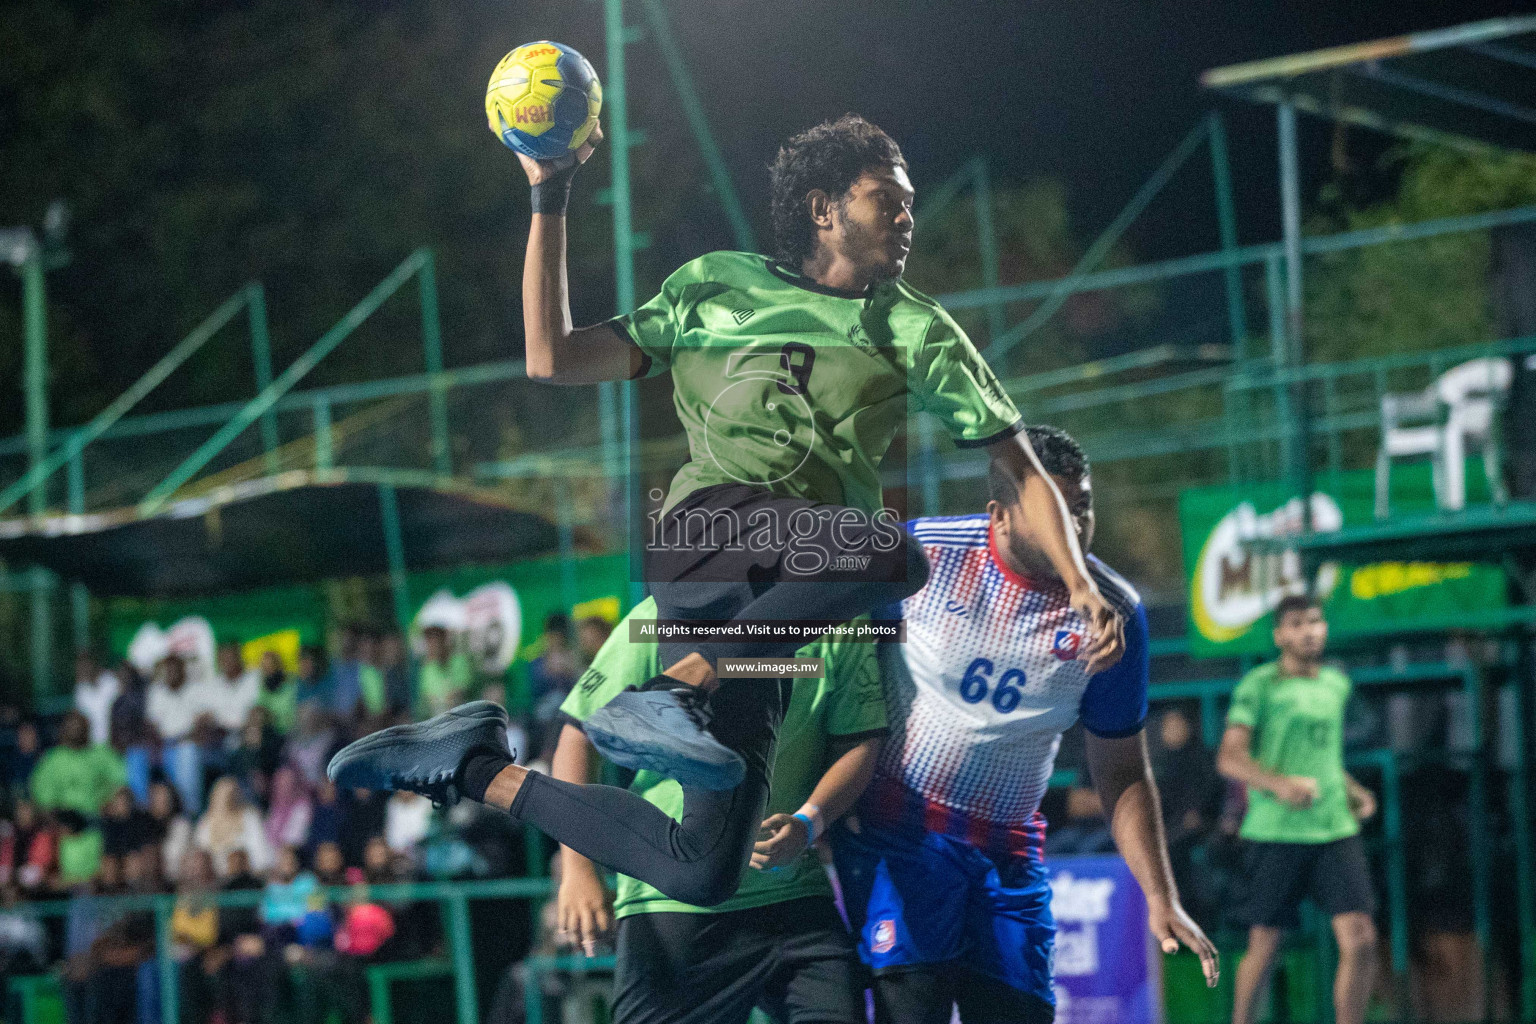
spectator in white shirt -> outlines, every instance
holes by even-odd
[[[161,763],[190,813],[195,813],[202,808],[202,754],[199,748],[206,740],[208,719],[203,687],[189,680],[185,660],[173,652],[162,659],[149,689],[146,702],[146,717],[162,740]]]
[[[219,728],[230,733],[238,732],[245,725],[252,707],[257,703],[261,684],[260,672],[244,664],[240,643],[227,641],[218,646],[215,675],[203,687],[206,708]]]
[[[90,743],[102,744],[109,742],[112,705],[122,691],[116,674],[102,668],[96,657],[90,651],[80,651],[76,658],[74,699],[75,707],[88,719]]]
[[[179,654],[167,654],[160,662],[147,694],[146,717],[155,728],[161,741],[166,744],[174,744],[191,739],[198,717],[205,709],[200,688],[190,680],[185,661]]]

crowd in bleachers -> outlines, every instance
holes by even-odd
[[[493,677],[477,669],[461,638],[440,627],[421,631],[415,652],[400,633],[353,626],[339,629],[331,649],[303,647],[290,667],[273,651],[248,660],[235,642],[219,645],[210,670],[194,671],[180,654],[166,654],[147,674],[126,659],[106,668],[89,653],[79,657],[70,709],[47,717],[0,708],[0,978],[50,972],[59,975],[69,1024],[160,1024],[159,979],[152,912],[117,910],[104,896],[176,894],[172,926],[182,1020],[188,1024],[266,1024],[278,1020],[361,1024],[368,1011],[363,969],[376,962],[425,957],[443,948],[436,904],[375,902],[356,884],[533,874],[520,829],[506,816],[467,804],[445,814],[415,795],[339,791],[325,778],[325,765],[339,746],[375,728],[432,714],[477,695],[504,703],[512,713],[514,745],[523,763],[547,762],[559,728],[559,706],[611,629],[605,620],[550,617],[526,660]],[[1431,986],[1477,1005],[1491,996],[1466,990],[1484,971],[1471,933],[1464,771],[1468,748],[1458,691],[1382,691],[1356,695],[1345,733],[1352,749],[1393,749],[1403,754],[1404,819],[1416,838],[1409,851],[1414,977],[1454,979]],[[1219,777],[1194,704],[1163,704],[1153,710],[1148,735],[1174,868],[1186,905],[1208,928],[1233,928],[1232,910],[1241,904],[1237,825],[1243,813],[1243,789]],[[1046,810],[1050,855],[1109,852],[1113,843],[1087,776],[1077,729],[1065,739]],[[208,897],[219,891],[256,890],[251,906],[219,906]],[[28,901],[71,900],[62,917],[24,913]],[[1510,898],[1496,875],[1495,907]],[[552,925],[534,944],[553,950]],[[1509,976],[1495,958],[1490,974]]]
[[[530,661],[494,678],[476,671],[459,638],[440,626],[423,629],[415,658],[401,633],[348,625],[337,632],[333,654],[318,646],[303,646],[291,671],[273,650],[248,663],[238,642],[221,643],[210,671],[172,651],[145,672],[126,658],[106,668],[89,652],[78,657],[72,706],[61,715],[38,717],[0,708],[0,797],[0,992],[6,977],[59,969],[68,1024],[158,1024],[160,1017],[153,913],[123,910],[109,896],[175,893],[172,922],[182,1020],[190,1024],[262,1024],[277,1020],[362,1022],[367,1011],[363,967],[376,961],[420,957],[441,944],[434,904],[385,906],[350,885],[523,874],[521,833],[508,817],[468,805],[441,813],[419,796],[338,790],[324,774],[332,753],[357,736],[485,695],[513,709],[515,743],[524,763],[549,756],[558,706],[611,628],[600,618],[576,624],[552,615]],[[255,906],[222,906],[209,899],[218,890],[262,890]],[[24,901],[71,900],[62,918],[20,912]]]

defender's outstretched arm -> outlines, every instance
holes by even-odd
[[[1091,733],[1086,734],[1086,752],[1092,778],[1108,819],[1116,845],[1142,889],[1148,904],[1150,927],[1165,953],[1175,952],[1181,944],[1199,955],[1208,987],[1215,987],[1219,978],[1219,959],[1215,947],[1182,907],[1173,877],[1161,816],[1160,799],[1149,762],[1144,731],[1122,738],[1102,738]]]

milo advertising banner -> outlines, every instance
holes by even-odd
[[[1189,584],[1188,636],[1194,655],[1266,654],[1272,651],[1271,612],[1283,597],[1311,590],[1322,598],[1332,628],[1338,632],[1389,630],[1394,622],[1471,613],[1506,605],[1506,579],[1499,567],[1463,562],[1380,562],[1358,565],[1325,562],[1310,581],[1303,578],[1301,560],[1293,553],[1260,556],[1244,544],[1248,541],[1300,534],[1305,527],[1305,505],[1282,484],[1263,484],[1190,489],[1180,493],[1179,510],[1184,562]],[[1324,532],[1375,521],[1374,473],[1362,470],[1326,478],[1310,498],[1311,529]],[[1415,465],[1393,470],[1393,513],[1424,512],[1434,510],[1428,465]]]

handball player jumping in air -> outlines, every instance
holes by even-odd
[[[886,133],[851,114],[803,131],[782,146],[770,171],[777,259],[741,252],[710,252],[674,272],[653,299],[626,315],[589,327],[573,328],[567,291],[566,210],[573,175],[591,152],[590,144],[555,162],[518,155],[534,191],[522,293],[528,375],[553,383],[584,384],[671,372],[676,406],[691,452],[646,531],[645,573],[660,619],[697,621],[802,620],[840,623],[911,595],[928,579],[923,553],[883,505],[877,468],[913,403],[940,419],[958,445],[985,448],[997,473],[1017,487],[1019,507],[1085,631],[1080,657],[1094,674],[1112,666],[1122,654],[1122,622],[1086,566],[1068,509],[1025,438],[1019,413],[969,339],[942,308],[901,280],[911,242],[913,192],[900,148]],[[720,805],[708,846],[665,852],[705,877],[725,877],[746,858],[766,800],[773,746],[788,687],[716,678],[721,658],[790,657],[804,638],[661,643],[663,673],[595,710],[583,724],[588,739],[613,762],[736,795]],[[361,739],[338,754],[329,770],[339,785],[417,791],[446,801],[465,797],[499,806],[585,856],[655,885],[644,864],[625,864],[633,840],[623,806],[593,802],[589,790],[523,770],[506,751],[503,711],[482,702]]]

